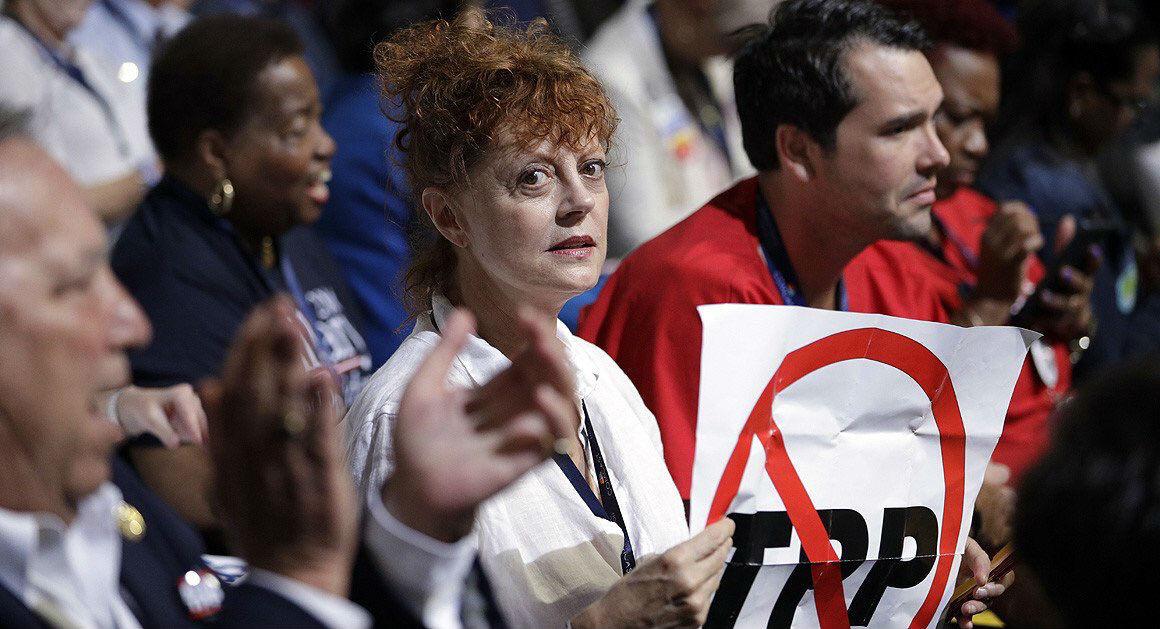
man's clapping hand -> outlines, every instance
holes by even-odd
[[[328,371],[306,371],[292,302],[279,297],[256,308],[244,324],[226,360],[221,380],[204,385],[202,393],[209,420],[209,442],[215,468],[219,516],[235,550],[254,567],[278,573],[342,597],[347,593],[357,541],[357,527],[360,511],[351,477],[342,460],[336,433],[339,415],[335,385]]]

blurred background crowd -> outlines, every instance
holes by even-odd
[[[634,272],[631,254],[730,187],[754,175],[734,87],[733,56],[747,41],[746,26],[767,21],[776,0],[3,0],[0,18],[0,122],[15,125],[65,170],[104,225],[115,275],[152,323],[151,343],[131,343],[132,387],[109,392],[105,402],[122,424],[149,424],[120,451],[165,501],[204,535],[211,551],[233,552],[211,500],[215,466],[196,428],[173,428],[176,415],[201,416],[191,385],[220,375],[246,317],[275,294],[288,293],[311,340],[312,360],[338,375],[345,410],[406,339],[421,312],[438,305],[409,303],[418,272],[438,266],[440,253],[402,155],[405,102],[383,94],[381,43],[408,26],[480,7],[494,20],[520,25],[542,19],[599,83],[618,117],[607,157],[608,255],[596,286],[565,303],[559,317],[571,330],[605,348],[627,373],[659,421],[683,411],[667,401],[606,326],[642,289],[614,278],[622,259],[626,274]],[[1139,426],[1160,395],[1153,367],[1109,384],[1107,378],[1160,350],[1160,3],[1128,0],[880,0],[879,4],[920,24],[933,44],[925,53],[945,96],[933,118],[947,160],[939,172],[930,233],[880,247],[882,254],[938,288],[947,321],[963,325],[1018,324],[1043,332],[1016,387],[1006,427],[977,506],[974,536],[992,554],[1011,540],[1015,524],[1032,540],[1065,536],[1064,548],[1025,546],[1057,576],[1044,578],[1053,592],[1085,592],[1082,580],[1125,569],[1115,561],[1074,551],[1090,571],[1055,564],[1087,531],[1053,532],[1034,517],[1011,521],[1024,476],[1039,483],[1025,507],[1044,509],[1092,479],[1081,475],[1052,489],[1050,475],[1033,465],[1066,457],[1067,446],[1050,442],[1062,405],[1078,390],[1097,386],[1095,396],[1069,409],[1073,441],[1086,430],[1077,416],[1119,414],[1139,432],[1111,450],[1144,441],[1134,474],[1151,477],[1124,503],[1155,520],[1158,437]],[[993,605],[1009,626],[1064,625],[1025,578]],[[1140,561],[1160,540],[1155,521],[1117,537],[1122,562]]]
[[[60,2],[9,2],[2,32],[10,60],[0,76],[0,104],[5,112],[26,115],[35,137],[84,188],[94,207],[116,236],[165,172],[166,154],[150,138],[146,102],[154,52],[192,19],[226,13],[282,20],[297,35],[318,91],[322,126],[334,142],[326,157],[331,179],[326,211],[310,225],[363,316],[359,324],[373,370],[387,359],[408,330],[401,277],[410,260],[408,241],[416,207],[393,142],[398,125],[389,118],[393,104],[382,99],[374,70],[373,45],[406,24],[454,15],[470,3],[497,10],[519,24],[541,18],[578,53],[614,103],[620,120],[610,159],[609,271],[634,248],[674,224],[730,184],[755,172],[743,150],[733,93],[730,54],[742,42],[738,28],[766,19],[774,0],[695,0],[666,2],[570,1],[486,2],[383,1],[104,0]],[[954,166],[990,198],[1024,201],[1036,215],[1041,233],[1050,241],[1062,217],[1108,217],[1118,233],[1107,243],[1093,299],[1101,332],[1086,340],[1076,376],[1157,347],[1151,293],[1156,209],[1158,113],[1152,102],[1155,63],[1137,44],[1151,40],[1152,4],[1053,2],[991,2],[1004,23],[955,4],[924,10],[947,34],[993,51],[1002,69],[1002,97],[980,121],[987,145],[971,139],[969,162]],[[187,99],[211,86],[190,86],[197,60],[171,60]],[[574,327],[581,307],[593,299],[600,286],[565,308],[563,319]],[[162,117],[176,104],[154,104],[153,116]],[[885,2],[903,11],[922,2]],[[1048,246],[1040,256],[1049,266],[1055,253]],[[1134,24],[1116,22],[1127,9]]]

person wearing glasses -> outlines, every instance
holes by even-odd
[[[1021,13],[1019,25],[1025,46],[1005,74],[1005,106],[1000,113],[995,154],[979,174],[979,188],[992,199],[1024,201],[1037,216],[1046,243],[1056,242],[1057,228],[1069,214],[1082,224],[1087,220],[1108,221],[1118,232],[1101,243],[1102,265],[1095,275],[1091,301],[1096,328],[1087,341],[1076,345],[1086,349],[1075,370],[1076,381],[1121,357],[1138,300],[1138,266],[1132,242],[1133,234],[1097,172],[1096,156],[1132,125],[1139,112],[1151,102],[1160,72],[1160,52],[1155,33],[1141,16],[1138,5],[1130,0],[1070,0],[1032,4]],[[1058,262],[1052,247],[1045,247],[1041,255],[1049,269]]]

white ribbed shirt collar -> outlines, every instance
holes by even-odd
[[[510,360],[501,352],[482,339],[471,334],[456,360],[468,374],[476,386],[482,386],[511,364]],[[577,386],[577,394],[580,399],[584,398],[595,388],[599,375],[596,363],[568,329],[565,324],[557,319],[557,336],[564,345],[566,356],[573,370]],[[437,332],[444,328],[446,319],[454,308],[443,295],[433,295],[431,316]]]

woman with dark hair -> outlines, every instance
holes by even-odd
[[[572,335],[556,318],[565,301],[595,285],[606,253],[608,194],[604,179],[606,151],[617,117],[602,89],[568,49],[539,22],[524,30],[496,26],[473,11],[452,22],[430,22],[404,29],[376,48],[376,56],[386,95],[400,103],[400,147],[412,189],[421,205],[427,235],[406,276],[407,297],[417,318],[415,329],[372,379],[346,416],[347,454],[361,488],[368,492],[388,481],[394,462],[390,445],[403,387],[440,338],[455,305],[473,311],[479,328],[459,354],[449,379],[456,386],[477,388],[509,364],[526,343],[516,324],[521,308],[555,324],[578,386],[571,414],[573,433],[556,443],[554,460],[537,466],[512,487],[481,506],[474,523],[480,559],[509,622],[516,627],[696,626],[703,624],[731,543],[732,522],[726,518],[690,540],[682,504],[664,463],[657,423],[625,375],[602,350]],[[456,457],[456,443],[448,443],[446,457]]]
[[[1046,266],[1053,267],[1057,250],[1051,243],[1066,241],[1073,230],[1073,220],[1100,219],[1121,225],[1120,233],[1106,240],[1102,248],[1103,266],[1097,271],[1091,301],[1098,328],[1076,371],[1077,381],[1096,367],[1116,361],[1123,354],[1124,337],[1137,303],[1138,274],[1131,229],[1123,224],[1123,218],[1097,173],[1096,156],[1132,124],[1138,112],[1152,101],[1160,71],[1160,52],[1155,34],[1131,0],[1041,0],[1025,6],[1020,15],[1021,38],[1028,43],[1005,71],[1006,82],[996,150],[981,172],[978,185],[993,199],[1024,201],[1036,213],[1047,244],[1041,252]]]
[[[1058,621],[1045,620],[1040,626],[1069,628],[1152,626],[1146,619],[1155,615],[1153,597],[1160,585],[1160,577],[1150,559],[1160,553],[1160,406],[1160,364],[1155,353],[1144,360],[1119,365],[1087,383],[1060,412],[1048,451],[1027,473],[1014,512],[1014,540],[1025,566],[1019,578],[1034,582],[1058,612]]]
[[[357,314],[331,259],[307,225],[317,220],[328,198],[329,164],[335,144],[321,127],[318,91],[294,33],[278,22],[225,15],[201,19],[170,40],[155,60],[150,79],[148,108],[151,135],[165,165],[166,175],[148,194],[113,250],[112,267],[154,323],[154,341],[131,356],[135,384],[154,386],[196,381],[219,373],[229,344],[250,309],[279,291],[289,293],[297,303],[300,327],[318,363],[334,371],[349,402],[358,393],[371,365]],[[192,507],[194,521],[207,525],[211,520],[191,471],[197,456],[177,451],[187,465],[157,462],[176,486],[194,494],[171,502]]]

